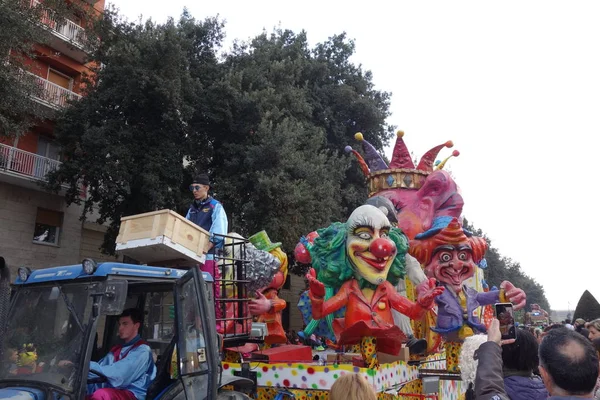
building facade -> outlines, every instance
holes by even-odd
[[[54,112],[68,106],[68,102],[81,98],[82,77],[90,72],[87,53],[84,43],[88,21],[81,15],[71,14],[66,20],[59,23],[52,16],[52,10],[44,10],[41,14],[41,26],[48,31],[50,38],[48,44],[34,44],[35,58],[28,61],[29,70],[25,73],[32,75],[36,83],[40,85],[41,91],[32,101],[32,112],[40,111],[44,118],[26,134],[14,139],[0,138],[0,253],[13,270],[21,266],[37,268],[78,263],[82,258],[91,256],[97,259],[111,259],[98,251],[102,242],[103,227],[80,221],[81,207],[74,205],[67,207],[63,194],[52,194],[44,190],[40,184],[45,181],[48,173],[60,165],[60,150],[54,141],[53,130],[54,122],[52,116]],[[91,11],[90,15],[98,16],[103,12],[105,0],[77,0]],[[32,7],[43,7],[43,3],[36,0],[30,0]]]

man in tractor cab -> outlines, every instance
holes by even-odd
[[[107,400],[111,399],[122,400],[145,400],[148,388],[156,375],[156,368],[149,345],[140,337],[139,332],[143,315],[141,310],[132,308],[124,311],[119,318],[118,336],[125,343],[113,347],[107,355],[97,362],[91,362],[88,379],[101,378],[106,378],[105,382],[88,385],[88,395],[85,400]],[[69,362],[60,362],[65,365]]]

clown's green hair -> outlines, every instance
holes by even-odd
[[[346,241],[348,233],[348,228],[346,223],[335,222],[328,227],[316,231],[320,235],[315,239],[310,251],[313,267],[317,272],[317,277],[325,286],[333,288],[338,288],[345,282],[354,277],[355,272],[350,261],[347,256],[346,247]],[[395,243],[397,250],[397,254],[388,273],[387,280],[394,286],[398,285],[399,280],[405,276],[405,256],[408,250],[409,243],[407,238],[401,230],[397,228],[391,228],[389,238]]]

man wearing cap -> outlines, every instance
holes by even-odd
[[[222,248],[223,244],[223,238],[213,236],[216,235],[223,235],[227,234],[228,224],[227,216],[221,203],[208,194],[210,187],[209,175],[203,174],[195,176],[190,189],[193,193],[194,199],[186,215],[186,219],[196,224],[210,233],[210,237],[209,250],[206,259],[205,268],[208,270],[214,268],[214,256],[213,247]]]

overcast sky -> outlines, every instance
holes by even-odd
[[[234,39],[246,39],[278,26],[296,31],[305,29],[312,44],[344,31],[356,41],[355,62],[372,71],[377,89],[393,92],[390,122],[406,132],[405,140],[410,150],[419,156],[431,147],[451,138],[462,155],[450,162],[450,168],[462,190],[465,201],[464,216],[489,235],[501,254],[519,262],[523,270],[542,284],[553,309],[573,309],[583,291],[587,288],[600,300],[600,262],[594,258],[596,227],[600,227],[600,220],[593,208],[599,203],[597,185],[600,100],[600,1],[507,1],[499,2],[465,1],[399,1],[391,2],[307,1],[299,2],[274,1],[112,0],[130,20],[141,16],[162,22],[169,16],[177,17],[186,6],[197,19],[217,15],[226,20],[227,48]]]

